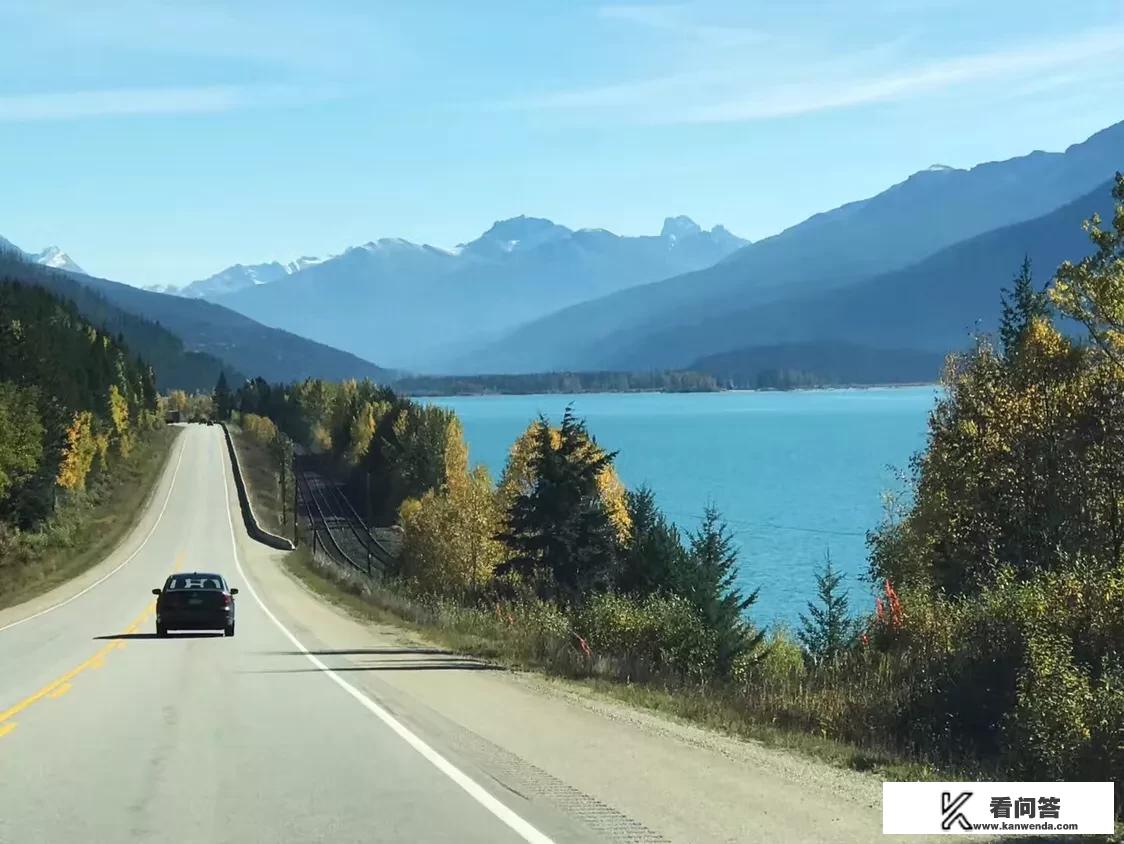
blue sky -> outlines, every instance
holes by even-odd
[[[1081,5],[1039,0],[805,0],[632,3],[527,0],[506,2],[195,2],[39,0],[0,5],[0,159],[4,164],[0,234],[29,250],[57,243],[90,272],[138,284],[187,282],[232,264],[332,253],[385,235],[449,246],[474,238],[494,220],[524,213],[631,234],[655,232],[665,216],[682,213],[756,239],[814,213],[875,192],[934,162],[964,167],[1040,149],[1058,150],[1124,118],[1124,0],[1090,0]]]

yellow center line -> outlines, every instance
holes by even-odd
[[[95,654],[85,661],[31,695],[0,713],[0,730],[3,730],[4,723],[37,702],[57,691],[87,669],[100,667],[106,655],[118,645],[118,641],[112,641],[98,650]],[[154,610],[154,605],[150,605],[145,610],[127,629],[126,633],[134,632]]]
[[[100,669],[104,664],[104,659],[112,650],[124,647],[126,643],[122,638],[107,643],[88,659],[26,698],[0,713],[0,738],[15,728],[16,724],[9,720],[45,697],[57,699],[69,692],[72,687],[71,681],[84,671]],[[123,637],[133,633],[155,612],[155,600],[124,630]],[[181,551],[176,556],[177,569],[186,555]]]

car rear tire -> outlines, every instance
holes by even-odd
[[[161,625],[156,625],[156,636],[162,638],[167,637],[168,633],[167,628]]]
[[[227,637],[233,637],[235,634],[235,626],[232,624],[226,627],[225,626],[224,635]]]

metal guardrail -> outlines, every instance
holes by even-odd
[[[239,504],[248,534],[254,539],[262,543],[281,550],[292,550],[296,547],[289,539],[274,534],[262,528],[254,512],[240,465],[239,457],[231,435],[225,422],[221,423],[225,441],[227,446]]]

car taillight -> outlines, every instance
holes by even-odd
[[[224,607],[230,607],[233,603],[233,598],[229,595],[224,595],[223,598]]]

